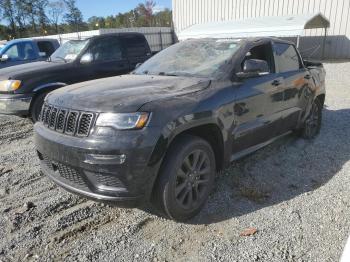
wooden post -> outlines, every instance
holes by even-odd
[[[321,58],[322,60],[325,59],[325,52],[326,44],[327,32],[327,28],[325,28],[325,32],[323,40],[322,50],[322,54]]]

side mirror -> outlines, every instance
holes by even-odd
[[[268,63],[264,60],[254,59],[249,59],[245,61],[243,67],[243,72],[241,72],[237,73],[237,76],[241,78],[257,77],[263,74],[268,74],[270,70],[269,69]]]
[[[135,67],[135,69],[139,68],[142,64],[143,63],[137,63]]]
[[[93,60],[93,55],[91,53],[87,53],[85,54],[81,57],[80,62],[82,64],[90,64],[94,59]]]
[[[39,52],[39,56],[42,57],[46,57],[47,56],[46,52]]]
[[[5,62],[9,60],[9,58],[7,54],[5,54],[1,56],[0,60],[1,62]]]

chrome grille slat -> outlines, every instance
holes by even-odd
[[[85,137],[89,136],[92,126],[96,116],[94,113],[88,112],[83,112],[74,110],[70,110],[63,108],[56,107],[45,103],[43,106],[40,119],[43,124],[49,128],[58,132],[73,136]]]
[[[57,108],[52,108],[50,114],[48,125],[49,128],[54,129],[55,129],[56,124],[57,110],[58,112]]]
[[[66,123],[65,132],[66,134],[75,135],[76,129],[77,129],[77,125],[79,114],[78,112],[74,111],[70,111],[68,115]]]

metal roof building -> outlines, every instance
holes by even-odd
[[[194,25],[199,24],[204,24],[208,22],[223,21],[241,21],[257,20],[252,18],[281,16],[286,17],[291,16],[296,17],[311,14],[321,13],[330,20],[330,26],[327,31],[327,38],[324,43],[324,29],[307,29],[303,31],[299,48],[305,57],[319,58],[336,59],[350,59],[350,0],[172,0],[174,28],[177,34]],[[297,37],[290,34],[285,34],[281,33],[280,37],[285,37],[289,40],[297,42]]]

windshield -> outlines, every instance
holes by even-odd
[[[51,61],[58,61],[71,62],[75,60],[80,53],[86,46],[88,44],[89,40],[72,40],[65,43],[53,53],[50,57]]]
[[[0,44],[0,54],[1,52],[4,48],[6,45],[4,44]]]
[[[232,56],[236,53],[239,48],[239,44],[236,40],[212,39],[202,39],[200,40],[190,40],[178,43],[162,51],[147,61],[134,71],[134,74],[166,75],[186,76],[218,78],[226,72],[227,66],[231,61]]]

